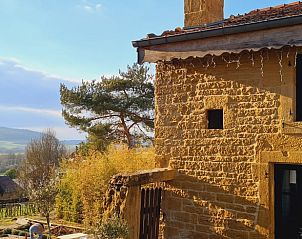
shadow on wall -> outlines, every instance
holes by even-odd
[[[171,64],[165,63],[158,64],[156,92],[157,111],[156,130],[156,152],[160,166],[178,169],[183,175],[179,176],[175,181],[167,183],[163,201],[163,211],[165,215],[165,238],[172,239],[188,238],[215,239],[223,238],[238,239],[257,239],[268,238],[270,222],[271,218],[267,207],[260,204],[259,200],[259,175],[254,175],[252,168],[254,164],[258,166],[257,155],[260,150],[271,150],[278,147],[282,148],[282,141],[289,141],[291,149],[301,144],[293,142],[293,137],[280,136],[281,123],[283,119],[290,122],[293,120],[295,72],[295,60],[296,48],[285,47],[280,50],[271,50],[265,49],[258,52],[250,52],[246,51],[239,54],[227,54],[217,57],[208,56],[202,59],[194,58],[183,60],[174,60]],[[224,108],[225,130],[207,130],[207,109],[216,109]]]
[[[170,74],[170,70],[181,70],[186,69],[186,72],[182,72],[182,79],[195,76],[195,74],[204,74],[212,77],[212,82],[216,77],[217,81],[223,80],[232,81],[234,85],[232,87],[237,88],[244,86],[251,94],[256,93],[254,87],[259,89],[262,93],[267,92],[274,93],[288,97],[293,97],[292,92],[280,89],[286,87],[290,84],[293,84],[293,77],[292,73],[295,72],[295,57],[300,48],[286,46],[278,50],[264,48],[256,52],[250,51],[243,51],[237,54],[231,54],[225,53],[220,56],[213,56],[209,55],[203,58],[194,58],[192,57],[185,60],[172,59],[172,64],[164,63],[167,66],[166,71],[170,77],[164,77],[171,80],[171,85],[176,84],[175,80],[180,72],[178,71],[174,73]],[[190,83],[189,81],[185,83]],[[253,87],[249,89],[248,87]]]
[[[245,238],[256,239],[263,239],[268,238],[269,218],[269,209],[259,205],[257,197],[250,197],[240,196],[240,185],[234,185],[231,183],[226,183],[225,186],[218,186],[209,182],[205,179],[200,181],[195,177],[185,175],[181,175],[175,181],[167,183],[164,195],[163,205],[164,221],[164,232],[165,238],[174,239],[184,238],[188,239],[205,238],[215,239],[224,238],[241,239]]]

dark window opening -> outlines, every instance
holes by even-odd
[[[302,121],[302,54],[298,54],[297,56],[296,63],[296,121]]]
[[[223,110],[221,109],[217,109],[213,110],[208,110],[208,129],[223,129]]]

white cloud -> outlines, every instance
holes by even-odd
[[[62,139],[85,139],[85,134],[81,134],[75,129],[70,128],[66,125],[61,113],[60,95],[59,90],[60,83],[63,83],[69,87],[78,85],[79,81],[75,85],[74,80],[72,80],[56,76],[27,67],[17,59],[11,58],[0,58],[0,89],[2,89],[0,96],[0,126],[14,128],[41,129],[38,131],[43,131],[44,129],[51,128],[57,131],[58,138]]]
[[[10,106],[0,105],[0,111],[7,111],[22,112],[31,113],[35,114],[44,115],[61,118],[62,117],[61,112],[57,110],[47,109],[32,108],[28,107],[18,106]]]
[[[52,118],[56,120],[53,122],[42,122],[37,125],[40,125],[35,127],[36,123],[33,119],[33,125],[29,124],[28,126],[28,122],[21,122],[15,126],[5,125],[4,126],[16,128],[20,128],[32,130],[36,131],[41,132],[45,131],[45,129],[50,129],[54,130],[58,139],[63,140],[69,140],[73,139],[78,140],[85,140],[88,133],[78,131],[77,129],[68,126],[64,124],[63,118],[60,111],[49,109],[42,109],[26,107],[16,106],[8,106],[0,105],[0,113],[6,115],[11,113],[15,113],[17,112],[25,116],[24,114],[28,113],[37,120],[42,117],[45,117],[50,120]]]
[[[90,1],[86,0],[82,0],[80,4],[77,5],[78,8],[82,9],[87,12],[92,13],[100,11],[102,8],[102,4],[98,3],[94,3]]]
[[[90,6],[84,5],[86,6],[83,6],[84,9],[89,12],[93,11],[92,7]]]
[[[15,58],[4,58],[0,57],[0,65],[11,65],[12,67],[26,71],[30,73],[38,74],[41,75],[41,79],[43,77],[48,79],[52,79],[60,81],[66,81],[70,82],[77,83],[81,82],[81,79],[69,78],[64,77],[39,70],[34,69],[23,64],[22,64],[20,60]]]

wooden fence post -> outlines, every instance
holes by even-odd
[[[139,239],[140,224],[140,220],[141,200],[141,187],[139,186],[129,186],[128,191],[125,208],[124,216],[126,221],[127,221],[129,229],[129,238],[134,239]]]

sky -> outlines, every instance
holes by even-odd
[[[81,80],[88,80],[99,79],[101,75],[111,75],[118,74],[119,69],[124,70],[136,61],[136,51],[132,46],[131,41],[141,39],[148,33],[160,34],[165,30],[183,26],[183,0],[44,0],[0,0],[0,122],[0,126],[32,129],[40,131],[47,128],[56,129],[58,138],[63,139],[80,139],[85,138],[85,134],[80,134],[74,129],[68,128],[61,116],[61,108],[59,98],[59,84],[63,83],[72,86],[80,84]],[[225,17],[248,12],[254,9],[293,2],[284,0],[225,0]]]

